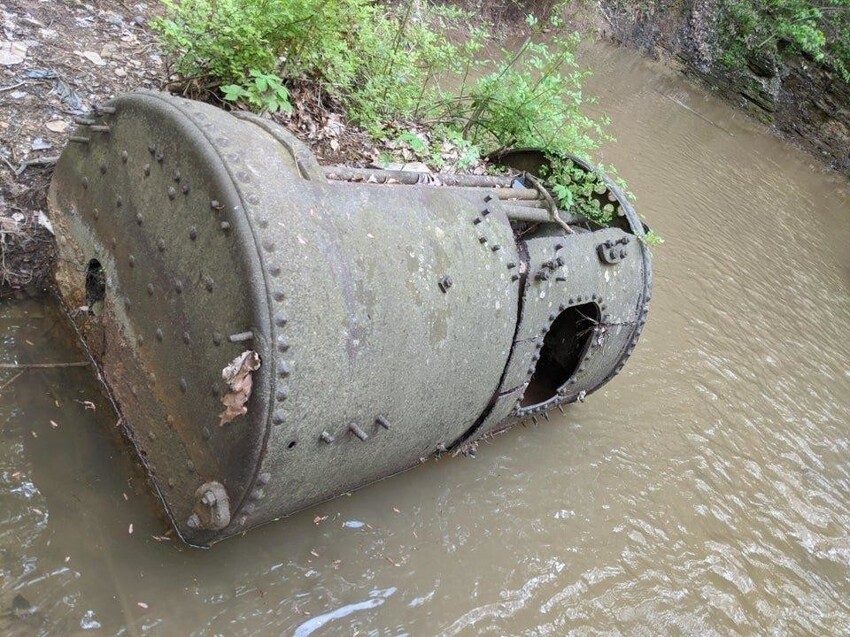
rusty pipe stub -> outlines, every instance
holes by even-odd
[[[68,145],[57,164],[49,196],[52,221],[60,240],[55,279],[60,295],[72,314],[122,413],[126,429],[180,536],[190,544],[207,545],[419,464],[421,459],[474,441],[519,419],[585,397],[613,376],[632,352],[646,319],[651,281],[650,257],[630,207],[621,227],[602,228],[563,214],[571,232],[552,222],[550,212],[533,206],[532,192],[508,178],[444,179],[437,185],[402,175],[406,185],[330,181],[309,150],[284,129],[267,120],[153,92],[121,95],[83,121],[73,137],[89,140]],[[92,127],[109,127],[109,135],[91,135]]]

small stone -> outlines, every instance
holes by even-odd
[[[62,120],[54,120],[49,122],[45,125],[47,129],[53,132],[60,133],[64,133],[68,131],[69,125],[66,121]]]
[[[85,51],[81,55],[90,61],[94,64],[98,66],[104,66],[106,63],[97,52],[89,51]]]

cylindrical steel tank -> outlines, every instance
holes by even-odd
[[[153,92],[120,96],[81,122],[56,168],[49,199],[60,251],[55,278],[60,295],[103,373],[127,431],[181,538],[194,545],[206,545],[414,466],[435,453],[474,448],[475,441],[518,420],[585,397],[616,374],[632,351],[646,319],[651,273],[643,226],[614,186],[600,194],[618,205],[617,227],[601,228],[551,209],[551,198],[522,173],[493,177],[434,176],[319,166],[309,150],[279,126],[267,120]],[[540,161],[536,154],[518,152],[503,156],[507,166]]]

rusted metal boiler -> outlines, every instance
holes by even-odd
[[[179,535],[190,544],[204,546],[415,466],[433,454],[473,447],[479,438],[588,395],[617,374],[633,350],[646,320],[651,283],[650,253],[642,240],[645,230],[629,203],[611,183],[597,195],[619,211],[614,227],[604,228],[554,209],[552,199],[531,175],[540,168],[540,154],[521,151],[503,154],[502,162],[514,170],[502,176],[453,176],[320,166],[307,148],[279,126],[267,120],[153,92],[120,96],[82,120],[56,167],[49,198],[60,251],[55,277],[57,287],[121,412],[122,421]]]

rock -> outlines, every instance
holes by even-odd
[[[47,129],[53,132],[60,133],[64,133],[68,131],[69,125],[66,121],[62,120],[53,120],[45,125]]]
[[[31,146],[32,150],[35,151],[45,150],[49,149],[53,147],[53,145],[42,138],[38,137],[33,140]]]
[[[98,66],[104,66],[105,62],[98,53],[90,51],[86,51],[82,53],[82,56],[88,59],[94,64]]]
[[[27,49],[26,45],[20,42],[15,42],[5,41],[0,44],[0,65],[9,66],[19,64],[25,60]]]
[[[136,16],[132,18],[132,23],[136,25],[136,26],[143,27],[146,25],[146,20],[143,16],[139,15]]]

